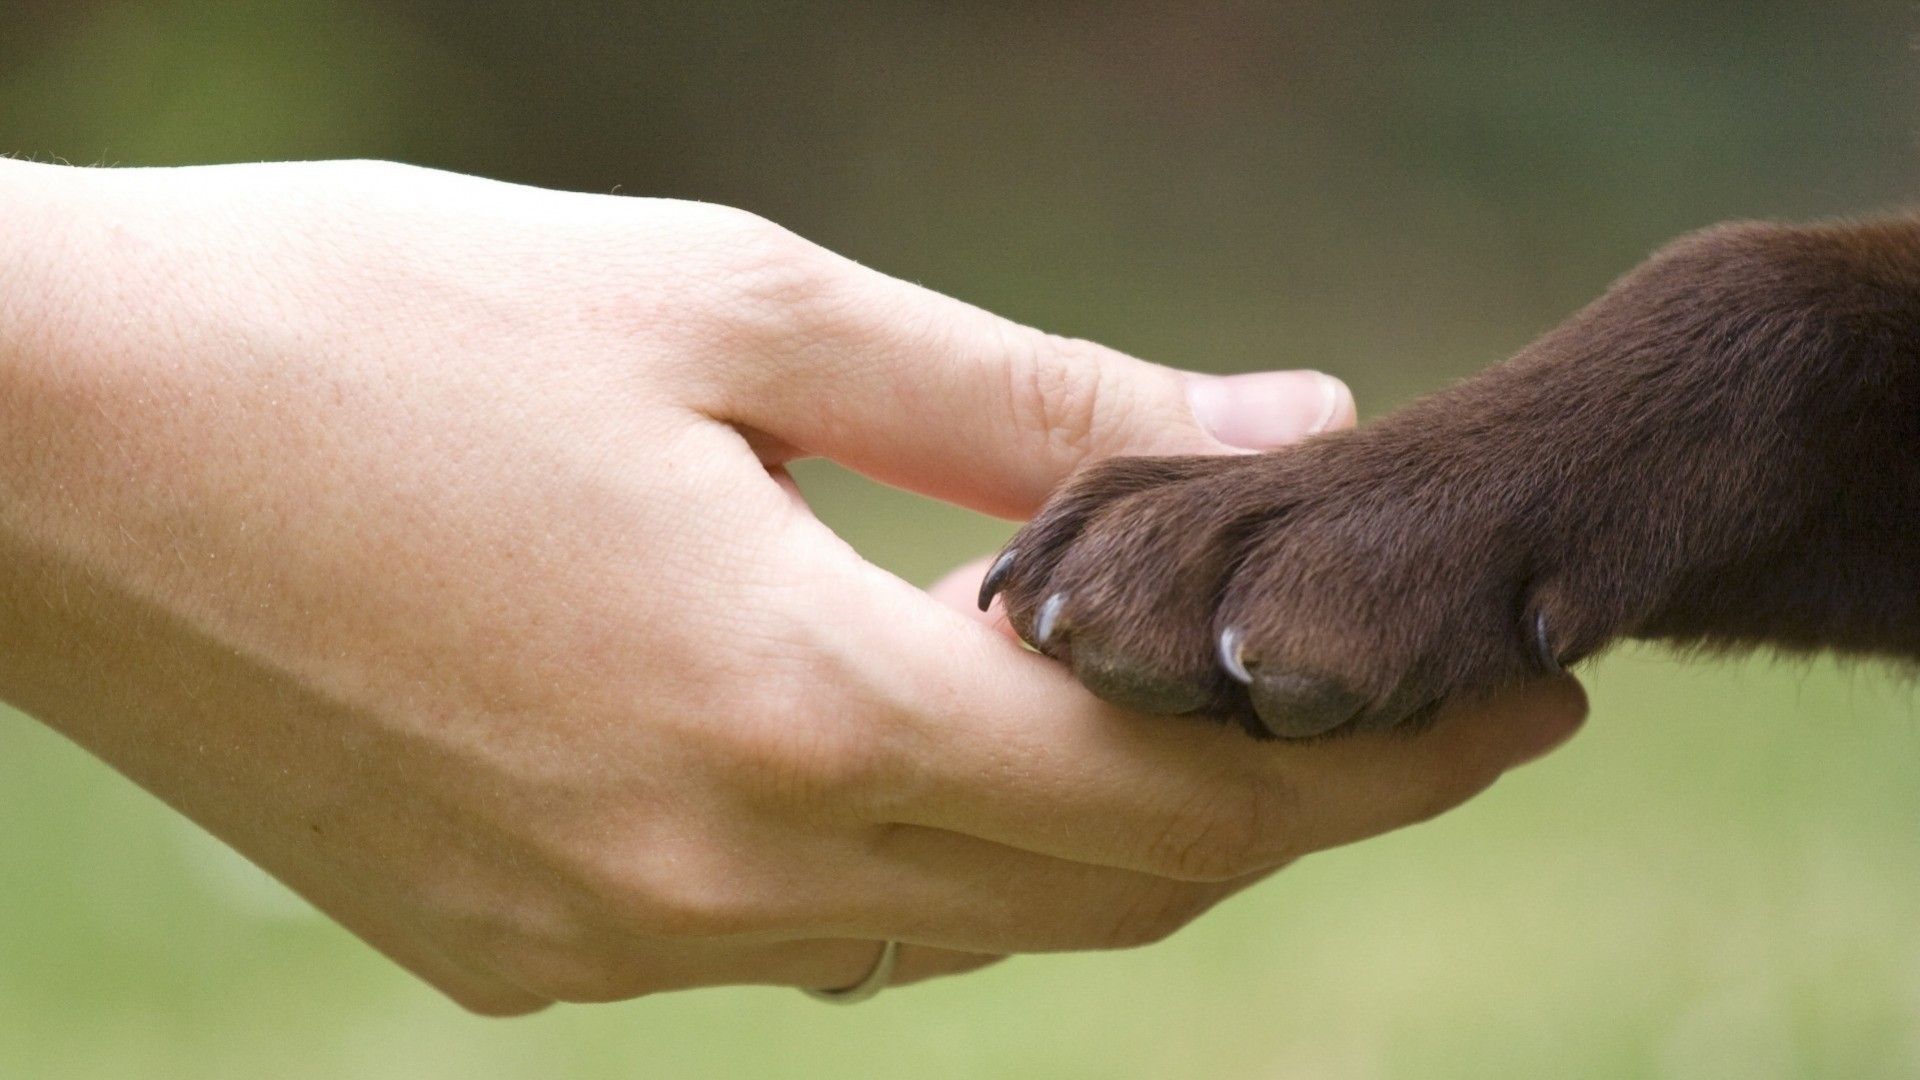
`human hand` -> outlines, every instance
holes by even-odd
[[[1161,938],[1243,884],[1301,854],[1376,834],[1451,807],[1571,733],[1584,707],[1571,681],[1543,682],[1415,738],[1365,737],[1301,746],[1259,745],[1235,730],[1126,715],[1089,697],[1058,667],[864,562],[809,514],[781,465],[819,453],[890,483],[994,513],[1022,517],[1081,462],[1116,453],[1229,452],[1188,409],[1189,378],[1088,344],[1048,336],[851,264],[746,214],[700,204],[555,193],[391,165],[344,163],[98,171],[0,162],[12,223],[0,238],[0,696],[60,729],[253,859],[363,938],[469,1008],[494,1014],[720,983],[839,986],[859,979],[883,939],[905,941],[896,982],[970,969],[1005,953],[1133,945]],[[1191,385],[1214,430],[1243,444],[1283,441],[1353,415],[1338,384],[1306,373]]]

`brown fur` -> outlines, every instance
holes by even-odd
[[[1446,701],[1478,696],[1597,652],[1622,636],[1715,646],[1767,646],[1920,659],[1920,216],[1858,224],[1720,226],[1674,242],[1512,360],[1367,426],[1259,457],[1112,459],[1076,476],[1011,543],[1002,585],[1013,622],[1031,642],[1042,604],[1061,596],[1043,650],[1067,662],[1092,691],[1133,709],[1234,716],[1256,731],[1292,738],[1420,721]],[[1233,630],[1250,684],[1229,676],[1216,642]]]

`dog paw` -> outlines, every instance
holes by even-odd
[[[1257,734],[1294,739],[1420,723],[1448,700],[1473,697],[1553,671],[1594,649],[1618,632],[1617,605],[1587,602],[1548,526],[1510,476],[1490,483],[1485,464],[1447,460],[1445,446],[1395,447],[1363,431],[1327,436],[1291,450],[1261,456],[1115,459],[1092,468],[1069,484],[1005,548],[982,587],[982,605],[1001,594],[1011,623],[1034,648],[1065,663],[1089,690],[1118,706],[1149,713],[1218,715],[1235,719]]]

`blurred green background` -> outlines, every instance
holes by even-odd
[[[1857,213],[1905,200],[1914,179],[1920,12],[1909,3],[1577,4],[687,4],[393,0],[0,0],[0,151],[83,163],[158,164],[298,157],[379,156],[567,188],[691,197],[747,207],[860,260],[1038,325],[1198,370],[1312,365],[1344,376],[1373,413],[1510,353],[1673,233],[1729,217]],[[1913,1077],[1920,1073],[1920,733],[1911,686],[1883,670],[1757,661],[1692,665],[1630,649],[1590,666],[1594,722],[1572,746],[1441,821],[1303,863],[1159,947],[1127,954],[1032,958],[840,1012],[774,989],[709,991],[498,1023],[461,1015],[100,765],[20,716],[0,718],[0,1078],[604,1077]],[[807,465],[801,479],[823,516],[881,564],[921,583],[999,541],[1011,528]]]

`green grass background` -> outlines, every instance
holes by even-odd
[[[382,156],[585,190],[688,196],[744,205],[877,266],[1041,325],[1198,370],[1314,365],[1347,377],[1371,413],[1504,356],[1673,233],[1728,217],[1845,214],[1904,201],[1912,192],[1917,13],[1901,2],[1692,5],[1157,4],[659,4],[0,0],[0,150],[86,162],[157,164],[283,157]],[[1594,719],[1576,742],[1443,820],[1303,862],[1161,945],[1135,953],[1033,958],[838,1011],[777,990],[721,990],[487,1022],[458,1013],[100,765],[25,718],[0,712],[0,1078],[1091,1077],[1483,1078],[1487,1077],[1868,1078],[1920,1076],[1920,717],[1911,686],[1884,670],[1755,660],[1692,665],[1630,649],[1587,667]],[[800,477],[821,514],[874,560],[919,583],[998,543],[1010,526],[903,496],[814,463]]]

